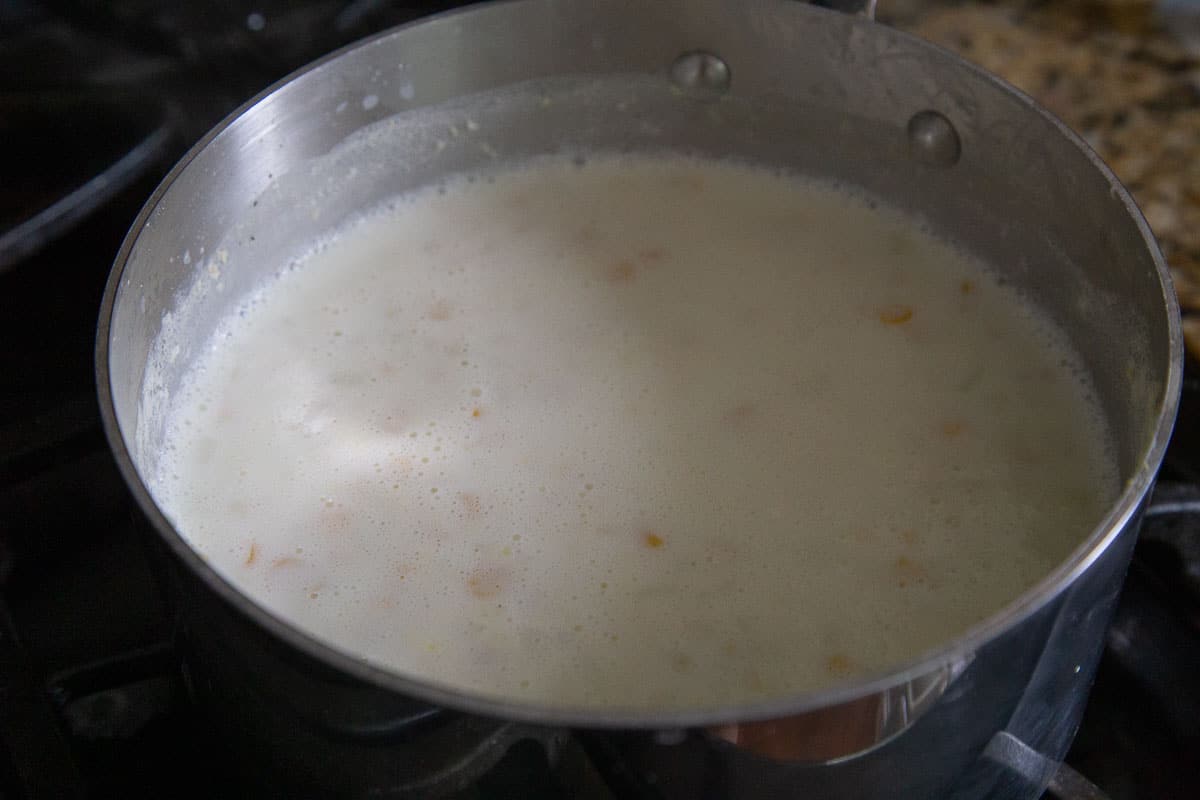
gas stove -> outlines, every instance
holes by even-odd
[[[133,506],[105,444],[95,399],[92,359],[96,316],[112,257],[141,204],[186,147],[248,97],[309,60],[369,33],[455,4],[333,0],[298,3],[18,2],[0,2],[0,306],[0,376],[0,640],[0,795],[14,798],[271,796],[277,794],[270,765],[250,769],[206,713],[174,628]],[[1188,363],[1180,421],[1131,568],[1082,728],[1067,761],[1115,799],[1200,797],[1194,762],[1200,747],[1200,432],[1200,366]],[[658,777],[625,757],[621,735],[564,730],[529,738],[431,724],[431,768],[425,790],[457,798],[659,798]],[[482,761],[461,758],[465,740],[497,751]]]

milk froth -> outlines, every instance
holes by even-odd
[[[712,707],[811,690],[912,659],[1002,608],[1061,561],[1097,523],[1118,489],[1106,432],[1085,373],[1055,327],[972,259],[902,215],[849,193],[749,166],[671,156],[595,156],[582,166],[552,157],[412,192],[329,235],[296,270],[284,270],[223,321],[173,400],[153,493],[182,535],[222,574],[259,604],[334,646],[401,673],[476,694],[577,708],[675,709]]]

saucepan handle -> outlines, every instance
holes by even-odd
[[[1066,764],[1046,757],[1008,732],[1002,731],[994,736],[984,751],[986,757],[1018,774],[1036,786],[1043,786],[1050,795],[1061,800],[1110,800],[1106,794],[1082,775]]]
[[[813,4],[850,14],[857,15],[870,19],[874,19],[877,0],[815,0]]]

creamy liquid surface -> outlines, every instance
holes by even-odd
[[[746,167],[670,157],[602,158],[581,166],[553,159],[417,192],[344,230],[226,319],[173,402],[155,494],[186,539],[233,583],[265,607],[335,646],[405,674],[482,695],[579,708],[671,709],[712,707],[809,690],[911,659],[998,610],[1058,564],[1095,525],[1118,490],[1103,423],[1076,360],[1055,330],[972,261],[903,218],[843,193]]]

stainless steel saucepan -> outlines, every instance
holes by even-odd
[[[111,446],[153,532],[171,597],[177,601],[194,691],[226,726],[236,751],[267,762],[313,793],[404,797],[449,791],[493,762],[505,743],[528,736],[552,743],[563,729],[621,731],[602,740],[650,776],[660,796],[1036,797],[1048,784],[1066,793],[1080,786],[1058,765],[1077,726],[1149,492],[1175,417],[1183,358],[1177,308],[1162,257],[1128,193],[1079,138],[1013,88],[940,49],[870,21],[870,1],[850,15],[786,0],[518,0],[471,7],[381,34],[311,65],[242,107],[193,148],[152,195],[118,253],[100,317],[97,364],[101,403]],[[1124,489],[1103,520],[1049,576],[978,626],[912,662],[823,691],[714,710],[656,713],[590,712],[482,698],[389,672],[326,645],[258,607],[210,568],[174,530],[145,486],[162,446],[162,406],[222,315],[269,271],[301,254],[314,235],[407,188],[499,161],[552,152],[664,149],[742,158],[855,185],[913,213],[985,259],[1065,328],[1090,369],[1115,436]]]

